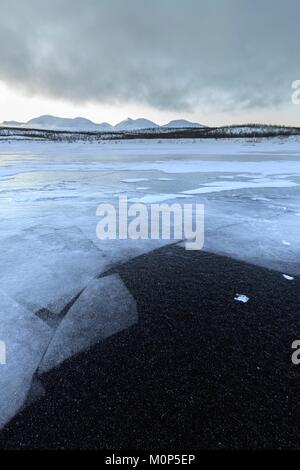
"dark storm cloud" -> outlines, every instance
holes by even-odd
[[[0,0],[0,79],[12,85],[22,87],[30,93],[41,93],[46,96],[66,98],[74,102],[86,101],[103,102],[137,102],[151,105],[160,109],[187,110],[203,105],[215,106],[221,109],[235,109],[245,107],[263,107],[289,102],[291,82],[300,78],[299,37],[300,0],[205,0],[25,0]]]

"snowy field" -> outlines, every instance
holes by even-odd
[[[96,207],[103,202],[117,202],[119,194],[126,194],[128,199],[147,203],[167,201],[202,202],[205,206],[205,250],[222,254],[277,270],[285,276],[286,282],[291,282],[300,272],[300,141],[295,138],[258,141],[242,140],[131,141],[92,143],[52,143],[16,140],[0,142],[0,231],[1,235],[0,324],[0,340],[5,341],[7,349],[7,365],[0,365],[0,428],[27,402],[43,391],[38,377],[68,357],[88,347],[95,342],[127,327],[138,321],[134,299],[117,276],[105,276],[105,272],[114,264],[154,249],[166,242],[154,241],[99,241],[96,236]]]

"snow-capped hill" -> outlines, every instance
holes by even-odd
[[[97,129],[101,131],[106,131],[108,132],[113,130],[115,128],[112,125],[106,122],[104,122],[102,123],[97,125]]]
[[[33,119],[22,125],[22,127],[35,128],[41,129],[60,130],[86,131],[93,131],[100,130],[101,125],[98,125],[89,120],[85,118],[79,117],[73,119],[71,118],[63,118],[49,115],[45,115]]]
[[[100,124],[97,124],[85,118],[80,117],[76,117],[78,118],[71,119],[70,126],[69,128],[75,130],[80,130],[101,131],[109,131],[113,130],[113,126],[108,123],[105,122]]]
[[[126,120],[122,121],[115,126],[114,129],[118,131],[128,131],[142,129],[149,129],[158,128],[159,126],[155,123],[149,120],[141,118],[142,119],[135,119],[127,118]]]
[[[10,127],[20,127],[23,123],[16,121],[3,121],[1,124],[1,126]]]
[[[207,127],[201,124],[192,122],[182,119],[178,120],[173,120],[166,124],[161,127],[168,128],[202,128]]]
[[[40,130],[84,132],[114,132],[146,130],[158,130],[194,128],[203,128],[207,127],[197,123],[191,122],[184,119],[177,120],[173,120],[163,126],[161,126],[150,120],[143,118],[134,119],[128,118],[120,122],[114,126],[106,122],[99,124],[83,117],[69,118],[65,118],[49,115],[43,115],[32,119],[27,122],[23,123],[16,121],[4,121],[0,126],[5,127],[19,127]]]

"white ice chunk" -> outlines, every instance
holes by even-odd
[[[236,298],[235,296],[234,300],[244,303],[247,303],[249,301],[249,297],[245,296],[247,295],[240,294],[236,294]]]
[[[290,246],[291,244],[291,243],[285,240],[282,240],[282,244],[286,246]]]
[[[138,318],[135,301],[117,274],[93,280],[70,309],[58,328],[39,368],[39,372],[43,373],[56,366],[68,358],[82,351],[87,349],[97,342],[125,329],[137,322]]]
[[[283,273],[283,277],[287,280],[291,280],[289,281],[294,280],[294,277],[284,274]]]

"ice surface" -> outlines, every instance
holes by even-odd
[[[185,197],[188,202],[205,203],[206,249],[253,261],[262,257],[264,264],[274,265],[275,258],[282,265],[286,256],[286,270],[290,265],[290,261],[294,256],[293,273],[296,268],[295,257],[299,248],[299,220],[300,146],[296,139],[273,139],[254,142],[236,139],[221,141],[130,141],[94,143],[64,143],[21,141],[0,144],[0,223],[2,251],[0,257],[2,269],[0,276],[1,288],[9,295],[33,311],[45,307],[56,313],[96,275],[101,273],[112,264],[153,248],[158,244],[139,241],[132,243],[114,241],[100,242],[96,236],[96,207],[102,202],[117,203],[117,197],[124,188],[121,181],[131,182],[126,191],[129,201],[147,203],[180,200]],[[279,248],[282,240],[288,240],[292,232],[293,237],[288,254]],[[139,186],[141,180],[151,182],[151,186]]]
[[[137,202],[147,204],[165,201],[175,199],[181,198],[185,198],[186,196],[182,194],[178,194],[174,193],[176,194],[151,194],[140,197],[132,198],[128,201],[136,203]]]
[[[87,287],[76,302],[72,306],[58,328],[55,334],[39,368],[39,373],[42,373],[56,366],[71,356],[90,347],[97,342],[102,340],[132,325],[138,321],[138,316],[135,301],[119,277],[115,275],[104,277],[104,278],[93,280]]]
[[[147,178],[128,178],[126,179],[121,180],[121,182],[134,183],[149,181],[148,180]]]
[[[87,334],[85,343],[79,336],[79,342],[62,348],[60,334],[64,331],[68,343],[80,326],[89,330],[89,320],[99,321],[92,316],[77,320],[83,310],[85,296],[100,302],[92,287],[101,281],[94,280],[115,264],[147,252],[173,241],[149,240],[99,240],[96,235],[97,218],[95,209],[104,202],[118,205],[118,194],[125,193],[129,201],[148,204],[161,202],[200,203],[205,205],[205,250],[275,269],[292,277],[300,274],[300,141],[293,139],[244,140],[234,139],[220,141],[210,140],[115,141],[94,143],[64,143],[25,141],[0,141],[0,226],[1,246],[0,263],[1,313],[0,340],[6,340],[10,363],[0,367],[1,381],[0,423],[6,422],[23,403],[30,388],[32,377],[52,334],[56,338],[52,345],[62,350],[62,359],[97,340],[101,335],[94,325],[95,336]],[[54,330],[67,304],[83,290],[84,291],[58,327],[64,330]],[[51,328],[41,320],[43,308],[53,320]],[[112,297],[106,305],[106,312],[116,310]],[[56,364],[49,351],[49,364]],[[141,181],[147,181],[147,186],[141,186]]]
[[[234,182],[230,183],[224,182],[220,185],[216,185],[212,183],[206,183],[203,187],[191,190],[184,191],[183,193],[189,195],[202,194],[214,192],[234,190],[238,189],[251,188],[271,188],[290,187],[297,186],[297,184],[291,181],[273,180],[271,181],[266,179],[262,179],[262,181],[256,180],[245,182]]]
[[[47,348],[51,338],[52,332],[50,328],[41,320],[20,305],[0,290],[0,339],[6,343],[6,364],[0,366],[0,429],[20,409],[25,402],[28,393],[31,387],[33,376]]]

